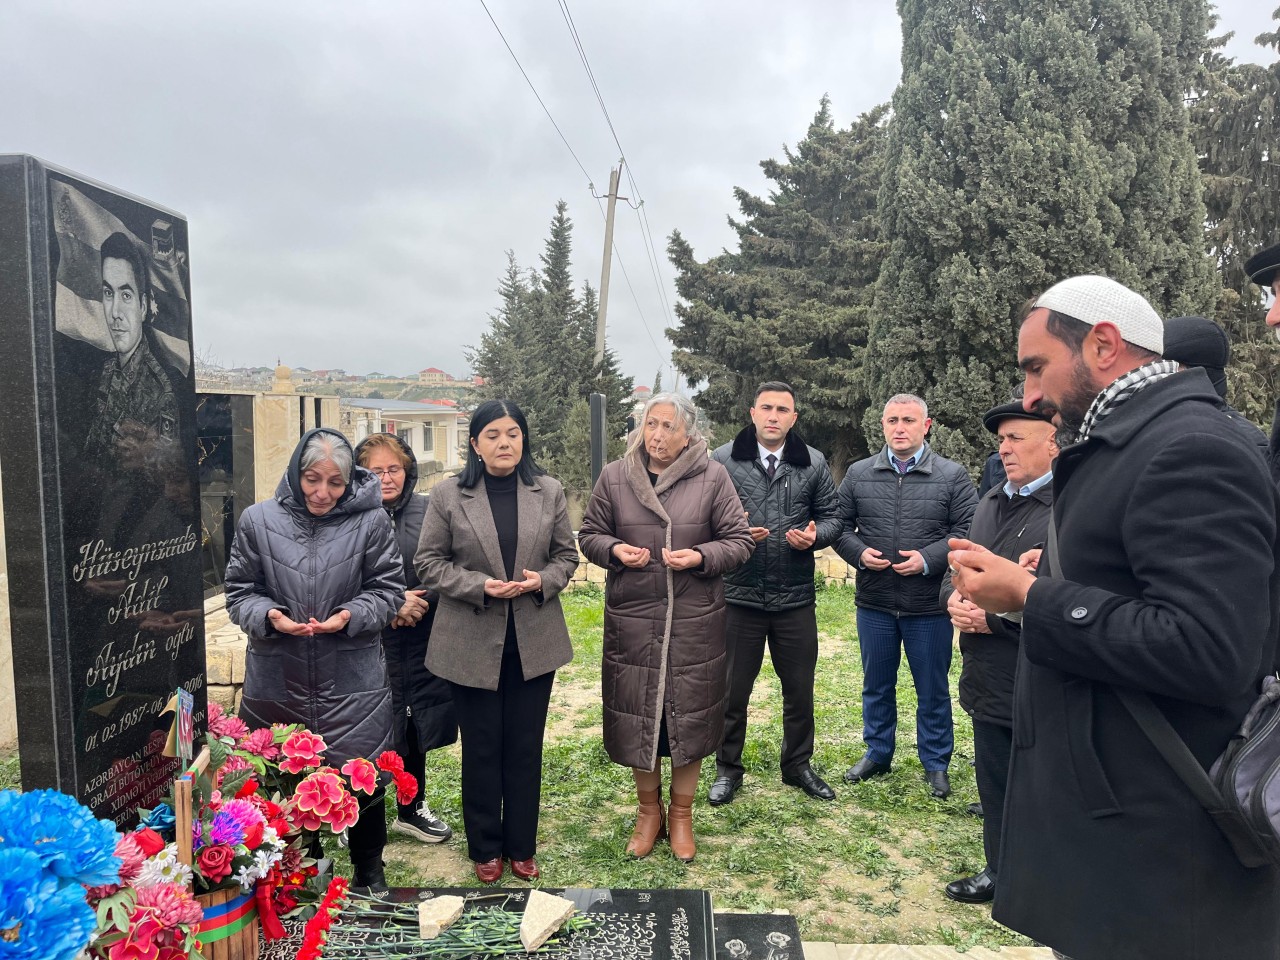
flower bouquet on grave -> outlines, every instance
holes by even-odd
[[[37,790],[22,794],[9,790],[0,792],[0,957],[39,960],[71,960],[81,954],[95,932],[96,920],[87,889],[120,881],[121,860],[116,854],[118,836],[114,823],[96,818],[91,811],[71,797],[53,790]]]
[[[268,941],[285,935],[279,918],[298,915],[319,899],[317,862],[308,855],[312,839],[319,833],[339,834],[355,823],[361,811],[357,794],[372,795],[377,790],[381,774],[394,781],[400,802],[409,803],[417,790],[416,778],[405,772],[402,758],[389,750],[373,761],[357,757],[337,769],[324,765],[325,741],[298,724],[250,730],[241,719],[225,714],[216,703],[209,703],[208,764],[202,772],[193,768],[179,780],[190,779],[191,809],[190,880],[198,896],[237,889],[246,901],[252,894],[253,906],[228,907],[228,912],[256,913]],[[155,827],[168,840],[173,811],[163,807],[140,812],[143,827]],[[181,862],[176,841],[159,854],[169,870]]]
[[[149,858],[163,850],[163,840],[153,830],[145,829],[119,837],[114,851],[121,864],[117,881],[89,888],[89,901],[97,913],[97,935],[87,952],[88,957],[104,960],[180,960],[201,957],[197,931],[203,919],[203,910],[191,893],[177,864]]]

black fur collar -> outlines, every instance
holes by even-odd
[[[807,446],[794,429],[787,434],[780,459],[784,463],[806,468],[811,466],[811,458]],[[756,428],[753,423],[742,430],[734,440],[731,452],[732,459],[742,461],[751,461],[759,458],[759,447],[756,436]]]

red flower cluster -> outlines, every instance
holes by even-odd
[[[315,915],[308,922],[304,930],[303,944],[297,956],[297,960],[319,960],[322,956],[328,933],[336,916],[341,912],[347,898],[348,882],[345,878],[335,877],[330,883]]]
[[[377,765],[379,769],[392,775],[395,783],[397,794],[397,802],[402,806],[410,805],[416,797],[418,784],[416,778],[405,771],[404,762],[401,756],[393,751],[385,751],[377,758]]]

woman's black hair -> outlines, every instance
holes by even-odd
[[[516,475],[525,485],[533,485],[536,476],[547,473],[535,463],[532,453],[527,422],[524,412],[515,402],[505,399],[494,399],[482,403],[473,413],[470,421],[466,463],[458,479],[459,487],[472,488],[485,474],[485,468],[470,441],[475,439],[484,428],[494,421],[506,417],[511,417],[518,425],[522,434],[522,455],[515,468]]]

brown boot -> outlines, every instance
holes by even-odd
[[[687,863],[694,859],[696,852],[696,845],[693,832],[692,815],[693,796],[671,793],[668,815],[668,826],[672,853],[678,859]]]
[[[626,850],[629,855],[639,858],[648,856],[657,840],[666,836],[665,814],[660,797],[660,790],[637,790],[638,804],[635,826]]]

